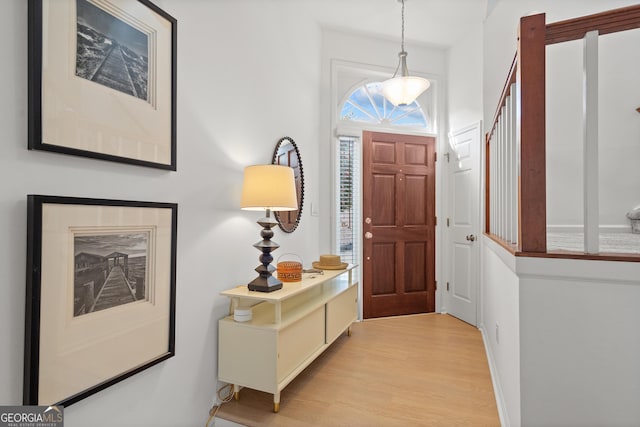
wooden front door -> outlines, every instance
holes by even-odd
[[[364,318],[368,318],[428,312],[435,312],[435,138],[371,132],[364,131],[363,136],[363,304]]]

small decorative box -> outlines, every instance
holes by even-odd
[[[285,282],[296,282],[302,280],[302,262],[298,261],[277,261],[277,276],[280,281]]]

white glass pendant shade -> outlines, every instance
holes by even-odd
[[[425,78],[409,75],[406,60],[407,53],[404,51],[399,52],[399,61],[398,68],[401,71],[401,75],[396,77],[397,71],[392,78],[387,80],[382,83],[382,90],[386,99],[390,101],[393,105],[398,106],[409,105],[430,86],[430,82]]]
[[[386,99],[396,106],[408,105],[415,101],[430,85],[430,82],[424,78],[413,76],[400,76],[384,81],[382,85],[382,90]]]

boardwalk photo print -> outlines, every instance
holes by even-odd
[[[149,239],[149,232],[133,232],[129,233],[81,235],[74,235],[74,317],[133,302],[147,299],[145,285],[147,274],[147,259]]]
[[[77,0],[77,38],[76,75],[141,99],[148,100],[147,94],[148,80],[148,36],[130,25],[85,0]]]

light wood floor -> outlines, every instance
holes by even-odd
[[[249,426],[447,426],[500,426],[489,369],[480,332],[475,328],[448,315],[428,314],[370,320],[352,325],[352,337],[343,335],[291,383],[282,391],[280,413],[272,413],[272,395],[244,388],[240,393],[240,399],[223,405],[217,417]]]

